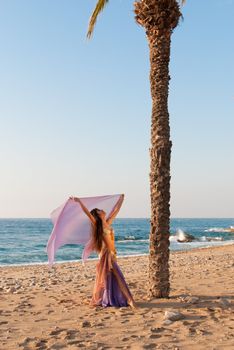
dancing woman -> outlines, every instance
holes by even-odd
[[[89,211],[78,197],[70,197],[79,203],[82,209],[91,221],[92,227],[92,242],[93,248],[98,254],[99,260],[96,266],[96,278],[92,298],[90,304],[94,306],[101,306],[105,307],[110,306],[117,306],[115,307],[127,306],[136,307],[135,303],[123,275],[117,262],[114,235],[114,231],[111,225],[117,214],[118,213],[124,199],[124,195],[121,196],[107,219],[106,217],[106,211],[96,208]]]

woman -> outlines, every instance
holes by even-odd
[[[75,197],[70,197],[79,203],[84,212],[90,219],[92,226],[92,246],[99,256],[99,260],[96,267],[96,278],[92,298],[90,304],[94,306],[101,306],[105,307],[110,306],[118,306],[116,307],[127,306],[136,307],[133,298],[122,273],[117,263],[114,236],[114,231],[111,225],[121,206],[125,195],[121,195],[119,200],[113,209],[108,218],[106,218],[106,214],[104,210],[96,208],[90,211],[85,206],[79,198]]]

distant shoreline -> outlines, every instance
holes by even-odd
[[[184,250],[172,250],[171,249],[170,254],[188,254],[189,252],[193,252],[207,250],[219,249],[228,246],[234,246],[233,242],[226,241],[224,242],[219,242],[223,244],[217,244],[216,246],[196,247],[190,249]],[[48,265],[48,262],[33,262],[31,263],[14,264],[4,265],[0,265],[0,269],[3,268],[14,268],[32,266],[43,266]],[[147,253],[141,253],[143,254],[122,255],[116,257],[119,259],[128,259],[147,256],[150,255]],[[76,260],[56,261],[53,266],[54,267],[57,265],[71,264],[76,263],[81,263],[82,265],[82,259],[78,259]],[[92,261],[98,261],[98,258],[89,258],[85,264]]]

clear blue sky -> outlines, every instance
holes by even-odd
[[[149,180],[149,160],[151,103],[149,87],[149,67],[148,48],[144,30],[134,22],[133,1],[121,0],[112,0],[99,19],[92,40],[86,40],[87,21],[95,4],[95,0],[0,0],[0,116],[1,120],[0,137],[1,152],[0,195],[0,217],[48,217],[50,212],[70,195],[85,196],[118,193],[125,193],[126,199],[119,217],[150,217]],[[182,11],[184,19],[173,33],[170,69],[171,76],[169,105],[171,122],[172,154],[171,211],[172,217],[234,217],[234,49],[234,0],[188,0]]]

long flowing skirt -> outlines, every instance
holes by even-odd
[[[98,262],[96,266],[96,277],[93,292],[92,298],[90,304],[96,306],[104,306],[102,307],[112,306],[119,307],[131,305],[134,303],[132,295],[128,287],[122,272],[116,260],[107,249],[106,249]]]

